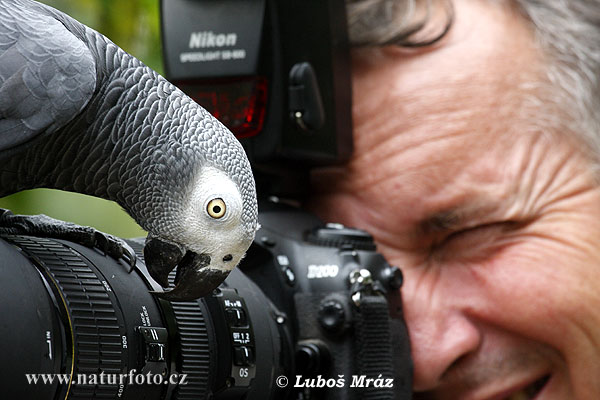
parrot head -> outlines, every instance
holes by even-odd
[[[135,158],[125,181],[135,183],[120,203],[148,234],[144,248],[145,263],[151,277],[163,287],[169,287],[169,274],[177,267],[173,289],[157,293],[158,296],[170,301],[189,301],[208,295],[223,282],[230,272],[241,260],[250,246],[259,227],[256,188],[251,165],[242,145],[224,125],[180,90],[157,75],[156,96],[146,96],[159,104],[151,108],[164,110],[155,114],[153,129],[140,129],[138,140],[143,151],[140,157]]]
[[[144,249],[144,256],[149,273],[163,288],[168,286],[168,274],[177,266],[175,286],[172,290],[157,293],[158,296],[170,301],[187,301],[208,295],[223,282],[230,272],[241,260],[250,246],[259,227],[254,182],[252,178],[235,176],[236,182],[231,176],[220,169],[211,167],[204,167],[198,175],[184,202],[185,207],[170,219],[171,228],[149,233]]]

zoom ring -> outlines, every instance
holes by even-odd
[[[174,398],[178,400],[190,400],[207,399],[210,392],[211,368],[210,344],[207,327],[203,316],[208,311],[202,308],[200,300],[192,302],[171,302],[179,335],[181,362],[179,370],[181,374],[187,374],[187,385],[177,387]],[[172,271],[168,277],[172,287],[176,271]]]
[[[86,263],[81,255],[60,243],[49,239],[10,236],[6,238],[19,247],[49,273],[62,296],[71,321],[73,336],[74,380],[101,374],[121,374],[126,370],[119,326],[123,319],[115,310],[114,304],[96,270]],[[71,386],[69,399],[116,398],[120,389],[117,383],[105,382],[103,385],[77,382]]]

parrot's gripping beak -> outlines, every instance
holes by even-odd
[[[144,249],[144,255],[146,266],[152,278],[165,288],[169,286],[169,273],[177,266],[177,270],[174,282],[176,286],[170,290],[162,292],[152,292],[164,299],[170,301],[191,301],[208,295],[224,281],[230,272],[210,267],[210,256],[206,254],[200,254],[190,251],[186,251],[183,246],[167,242],[155,237],[148,237]]]

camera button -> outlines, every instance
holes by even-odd
[[[266,246],[269,247],[275,247],[277,243],[271,238],[267,236],[264,236],[260,238],[261,243]]]
[[[246,315],[243,309],[235,308],[227,308],[226,311],[227,319],[231,327],[232,326],[246,326],[247,324],[247,320]]]
[[[293,287],[295,285],[296,281],[296,277],[294,271],[290,268],[286,266],[282,268],[282,271],[284,275],[285,280],[288,285]]]
[[[254,361],[254,356],[252,348],[245,346],[234,346],[234,364],[240,366],[246,366],[251,365]]]
[[[166,360],[166,353],[168,338],[168,334],[166,329],[161,327],[152,327],[140,326],[136,328],[140,334],[144,351],[144,355],[145,361],[158,362],[162,362]]]
[[[160,343],[149,343],[147,349],[147,361],[165,361],[165,345]]]

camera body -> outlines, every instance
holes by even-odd
[[[411,395],[412,365],[407,330],[403,320],[401,295],[402,273],[398,268],[390,265],[376,249],[373,239],[367,232],[331,223],[325,224],[314,216],[300,209],[271,201],[263,203],[260,215],[261,229],[239,268],[258,285],[276,307],[286,315],[286,328],[290,335],[294,352],[294,389],[317,393],[328,399],[360,399],[370,390],[383,398],[409,399]],[[378,378],[387,382],[388,386],[370,385],[363,380]]]

